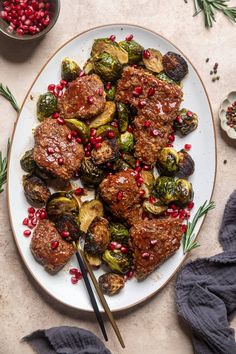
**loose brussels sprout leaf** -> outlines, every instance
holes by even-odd
[[[46,212],[48,216],[48,218],[52,220],[56,220],[58,218],[62,215],[68,214],[77,215],[79,211],[79,207],[77,199],[70,193],[68,192],[57,192],[53,194],[52,194],[48,200],[46,204]]]
[[[73,118],[69,119],[65,119],[65,122],[68,127],[72,130],[75,130],[78,134],[78,135],[82,140],[83,142],[87,142],[89,137],[89,129],[88,125],[83,122]]]
[[[170,177],[162,176],[164,177],[158,177],[155,182],[155,193],[158,198],[165,204],[167,205],[171,202],[175,201],[178,199],[178,195],[176,186],[176,182],[174,178]]]
[[[100,276],[98,280],[99,286],[105,295],[112,295],[116,294],[124,287],[125,283],[123,276],[113,273],[109,272],[111,273],[106,273]]]
[[[108,222],[105,218],[97,216],[93,220],[89,226],[85,239],[84,250],[89,254],[95,255],[99,255],[103,253],[107,247],[110,239],[109,223]]]
[[[164,71],[163,71],[159,73],[155,76],[160,80],[161,80],[169,84],[179,85],[180,83],[176,81],[173,80],[166,75]]]
[[[131,152],[133,150],[134,146],[134,138],[133,134],[127,131],[120,135],[119,140],[120,149],[125,152]]]
[[[178,171],[176,175],[179,177],[184,178],[186,178],[193,174],[195,168],[195,164],[194,161],[188,152],[183,149],[179,152],[178,151],[179,161],[179,167]]]
[[[98,200],[97,199],[95,200],[87,201],[83,203],[81,207],[79,212],[79,216],[80,230],[84,232],[87,232],[90,225],[93,220],[97,217],[103,217],[104,212],[103,208],[103,204]]]
[[[97,137],[98,136],[102,136],[105,137],[109,131],[113,131],[115,134],[115,136],[118,136],[119,132],[118,133],[118,129],[115,128],[108,124],[104,125],[103,125],[99,127],[98,128],[96,132]]]
[[[120,243],[123,244],[128,244],[129,238],[129,232],[128,230],[122,223],[110,222],[110,233],[111,241],[115,241]]]
[[[104,111],[93,119],[90,124],[89,127],[92,128],[97,128],[110,122],[113,120],[116,110],[116,105],[115,103],[111,101],[107,101],[105,105]]]
[[[94,163],[98,165],[101,165],[111,161],[115,159],[119,156],[119,147],[116,139],[107,139],[103,141],[98,149],[93,149],[91,153],[91,156]]]
[[[157,73],[159,73],[164,70],[163,69],[162,59],[162,55],[159,51],[155,49],[149,48],[148,50],[150,54],[150,57],[147,59],[143,57],[143,61],[146,68],[151,71]]]
[[[83,68],[84,73],[87,75],[92,74],[94,71],[94,65],[92,59],[88,59]]]
[[[94,60],[94,65],[95,73],[101,77],[104,81],[109,82],[113,82],[117,80],[120,76],[122,71],[122,66],[118,60],[116,58],[105,52],[104,52],[93,58],[95,59]]]
[[[26,198],[30,204],[36,207],[40,207],[44,206],[50,196],[50,191],[45,183],[39,178],[35,176],[31,175],[26,175],[24,176],[23,177],[23,185],[24,191]]]
[[[91,266],[94,267],[98,267],[102,264],[102,260],[100,256],[89,254],[86,252],[85,251],[85,255],[86,259]]]
[[[66,57],[62,60],[61,69],[61,75],[62,79],[68,82],[70,82],[76,79],[79,75],[81,71],[81,70],[78,64],[73,60],[70,58]]]
[[[105,263],[110,267],[110,269],[116,273],[124,274],[130,270],[132,264],[132,260],[129,254],[124,254],[119,250],[117,250],[111,251],[107,249],[103,254],[102,258]]]
[[[77,241],[79,238],[81,233],[79,227],[79,226],[74,215],[70,214],[62,214],[56,219],[55,224],[55,225],[58,231],[66,241]],[[68,232],[68,236],[66,238],[63,233],[64,232]]]
[[[129,169],[130,167],[126,162],[119,158],[117,158],[113,164],[113,170],[118,172],[119,171],[123,171]]]
[[[129,65],[130,64],[134,64],[140,62],[142,59],[142,52],[144,48],[138,43],[136,41],[132,40],[130,41],[125,41],[119,42],[119,44],[122,48],[128,52]]]
[[[109,39],[105,38],[101,38],[99,39],[95,39],[92,49],[91,54],[93,56],[95,56],[105,52],[109,54],[119,61],[121,65],[129,63],[128,62],[128,55],[127,51],[122,48],[118,43],[114,42],[113,42]]]
[[[116,107],[117,107],[118,121],[119,129],[121,133],[124,133],[127,129],[129,124],[129,120],[130,112],[126,105],[120,102],[117,102]]]
[[[108,89],[105,87],[106,98],[108,101],[112,101],[115,99],[116,89],[116,88],[113,84],[110,89]]]
[[[191,201],[192,201],[194,195],[191,183],[184,179],[178,179],[176,182],[176,188],[178,197],[178,201],[182,204],[185,205]]]
[[[147,171],[143,170],[140,173],[141,177],[143,178],[144,182],[142,185],[142,188],[145,192],[145,197],[148,198],[151,194],[153,190],[155,180],[152,172],[151,171]]]
[[[36,164],[33,158],[33,153],[34,149],[32,149],[27,151],[26,151],[22,158],[20,160],[21,168],[26,172],[31,173],[35,170],[36,166]]]
[[[122,158],[131,168],[135,169],[136,165],[136,160],[134,156],[126,153],[122,153]]]
[[[166,205],[162,205],[158,203],[153,204],[146,200],[143,204],[143,208],[144,210],[153,214],[158,215],[164,212],[168,207]]]
[[[166,147],[161,150],[159,154],[157,163],[158,171],[159,171],[161,175],[170,176],[174,176],[178,170],[179,168],[179,155],[175,149],[170,147]]]
[[[196,113],[191,112],[191,111],[184,108],[178,112],[178,115],[174,122],[174,128],[175,130],[180,132],[182,135],[186,135],[190,133],[195,130],[198,126],[198,117]]]
[[[96,165],[93,162],[91,158],[87,157],[85,157],[82,161],[80,169],[80,178],[83,184],[90,187],[96,186],[102,182],[106,175],[106,172],[102,169],[101,169]]]
[[[40,95],[37,104],[37,117],[40,122],[42,122],[45,118],[49,117],[54,113],[57,111],[57,99],[52,93],[48,92],[47,93]]]

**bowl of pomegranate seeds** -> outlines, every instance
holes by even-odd
[[[52,29],[56,22],[60,12],[60,0],[11,0],[7,1],[0,1],[0,32],[11,38],[25,41],[34,39],[39,38],[43,36]]]
[[[221,127],[227,134],[231,139],[236,139],[236,91],[232,91],[222,100],[219,111],[219,115],[221,126]]]

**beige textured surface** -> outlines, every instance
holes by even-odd
[[[207,218],[199,236],[200,248],[191,253],[191,258],[214,255],[219,249],[217,235],[224,205],[234,186],[236,179],[236,162],[235,145],[225,138],[219,129],[217,113],[220,99],[230,91],[235,89],[236,80],[235,61],[236,54],[235,37],[236,28],[220,15],[217,16],[217,23],[211,31],[205,30],[201,17],[192,18],[193,8],[191,0],[186,4],[181,0],[162,1],[158,0],[115,0],[111,1],[99,0],[62,0],[61,14],[55,28],[42,41],[30,44],[19,44],[0,37],[0,82],[9,85],[20,104],[23,100],[25,95],[39,69],[55,50],[71,37],[84,30],[94,26],[111,23],[131,23],[145,26],[165,36],[183,50],[197,68],[206,86],[212,105],[216,126],[218,158],[218,170],[214,198],[218,206]],[[0,354],[29,354],[33,352],[28,345],[20,343],[20,339],[35,329],[61,325],[71,325],[83,327],[100,335],[93,315],[66,308],[48,298],[38,287],[29,275],[19,257],[12,235],[8,219],[6,197],[5,191],[0,197]],[[174,296],[175,277],[163,290],[148,302],[134,309],[115,315],[126,344],[126,350],[121,349],[109,325],[107,325],[110,340],[108,346],[113,353],[140,354],[144,352],[151,354],[185,354],[193,352],[188,332],[178,320],[176,314]],[[6,101],[0,97],[0,149],[5,150],[6,142],[12,131],[16,114]],[[219,62],[220,81],[213,85],[209,73],[211,66],[215,61]],[[205,64],[205,57],[210,57],[211,63]],[[231,325],[236,327],[236,318]],[[228,164],[223,164],[224,159],[228,160]],[[232,0],[232,5],[236,3]]]

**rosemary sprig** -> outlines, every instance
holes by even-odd
[[[192,15],[195,16],[202,12],[204,13],[205,23],[205,27],[209,28],[213,26],[213,21],[215,22],[216,21],[215,16],[216,12],[219,11],[223,12],[224,15],[230,20],[236,23],[236,7],[229,7],[226,3],[230,1],[231,0],[194,0],[195,13]]]
[[[6,182],[7,178],[7,172],[8,158],[10,146],[10,139],[8,139],[7,149],[7,153],[5,158],[2,157],[2,153],[0,150],[0,193],[3,192],[3,186]]]
[[[20,109],[16,101],[16,100],[8,87],[9,86],[4,86],[1,82],[0,84],[0,95],[1,95],[8,100],[14,109],[15,109],[18,113]]]
[[[187,222],[186,228],[186,232],[184,233],[183,240],[183,244],[184,254],[190,251],[195,248],[201,246],[194,241],[195,237],[195,235],[193,232],[197,223],[202,216],[206,214],[207,214],[207,212],[215,208],[215,202],[209,202],[208,204],[206,200],[203,205],[199,207],[192,221],[193,222]]]

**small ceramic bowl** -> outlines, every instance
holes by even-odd
[[[11,32],[8,31],[9,24],[1,18],[0,19],[0,32],[7,36],[8,37],[15,39],[19,41],[30,41],[41,38],[42,37],[52,29],[52,28],[55,24],[58,18],[60,11],[60,0],[49,0],[51,4],[51,9],[50,11],[52,15],[52,17],[50,21],[48,26],[45,29],[38,33],[34,35],[25,34],[23,35],[18,35],[15,31]],[[3,4],[1,0],[0,1],[0,13],[3,9]]]
[[[232,91],[222,100],[219,111],[219,116],[221,127],[227,134],[231,139],[236,139],[236,130],[228,125],[227,126],[226,112],[228,107],[231,106],[234,101],[236,101],[236,91]]]

